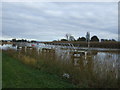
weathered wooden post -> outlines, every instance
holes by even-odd
[[[27,47],[26,45],[25,48],[25,54],[27,50],[26,51]]]
[[[87,52],[85,50],[85,61],[87,58]]]
[[[38,56],[39,54],[40,49],[38,47]]]

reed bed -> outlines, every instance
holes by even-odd
[[[45,70],[46,72],[55,74],[59,76],[64,79],[65,79],[74,84],[78,87],[87,88],[117,88],[119,87],[118,82],[118,78],[116,78],[116,73],[114,71],[116,70],[117,73],[117,69],[109,70],[107,72],[107,68],[106,65],[103,65],[97,62],[93,62],[93,57],[87,57],[87,60],[82,59],[84,58],[78,58],[80,59],[76,62],[80,65],[76,66],[74,65],[74,61],[71,57],[70,59],[66,61],[65,57],[59,56],[59,58],[56,54],[56,52],[42,52],[42,51],[38,53],[38,50],[34,48],[35,49],[29,49],[25,50],[23,47],[20,51],[16,51],[11,49],[4,51],[6,52],[11,56],[18,59],[19,60],[23,63],[31,66],[37,69],[41,70]],[[61,59],[62,57],[62,61]]]

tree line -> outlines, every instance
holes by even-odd
[[[25,42],[32,43],[36,43],[38,41],[32,40],[31,41],[24,39],[20,39],[18,40],[14,38],[15,39],[9,40],[2,40],[2,42],[9,42],[7,41],[12,42]]]
[[[78,37],[77,39],[73,38],[75,37],[70,34],[66,34],[65,37],[67,37],[60,40],[61,41],[83,41],[83,42],[87,41],[86,37]],[[117,41],[114,39],[101,39],[101,41],[98,37],[98,36],[95,35],[91,37],[89,41],[94,42],[99,42],[102,41],[100,42],[113,41]]]
[[[104,42],[110,42],[108,41],[116,42],[116,40],[114,39],[101,39],[101,41],[98,37],[98,36],[95,35],[90,38],[90,36],[88,36],[87,38],[87,34],[86,37],[80,37],[79,36],[76,40],[73,35],[69,34],[65,34],[65,38],[64,38],[60,40],[57,41],[76,41],[89,42],[87,41],[94,42],[101,42],[99,41]],[[15,39],[9,40],[11,42],[24,42],[33,43],[37,43],[38,41],[33,40],[29,41],[25,39],[21,39],[20,41],[20,39],[18,40],[14,38]],[[7,42],[9,41],[7,40],[0,40],[3,42]],[[89,37],[89,41],[88,38],[88,37]],[[58,40],[53,40],[56,41]],[[87,31],[87,33],[88,33],[88,32]]]

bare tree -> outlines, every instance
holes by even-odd
[[[75,41],[75,40],[74,36],[70,36],[69,41]]]
[[[69,40],[71,36],[70,32],[69,34],[68,32],[65,36],[68,41],[69,41]]]

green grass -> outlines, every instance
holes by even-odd
[[[2,87],[5,88],[72,88],[76,87],[68,82],[69,81],[64,80],[57,76],[53,74],[48,73],[45,71],[41,71],[36,69],[23,64],[18,60],[15,59],[11,57],[5,53],[3,53],[2,56]]]

